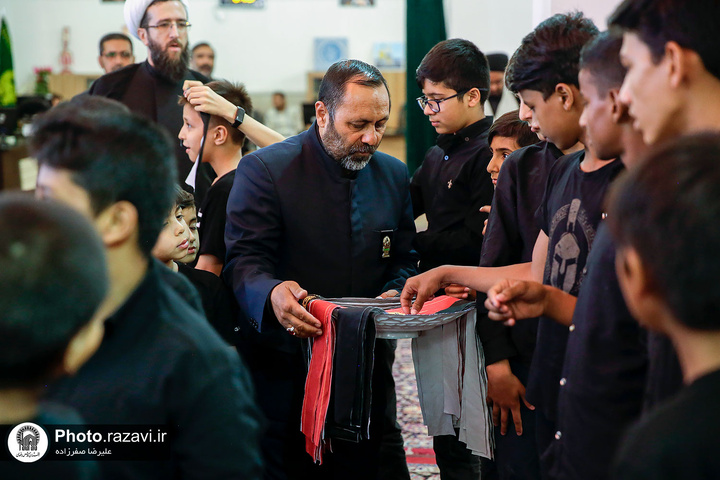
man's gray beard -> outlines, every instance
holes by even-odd
[[[173,82],[179,82],[183,80],[189,70],[189,47],[186,45],[178,59],[172,59],[160,45],[150,40],[149,45],[150,54],[154,67],[160,74]]]
[[[370,161],[377,147],[364,144],[359,147],[352,146],[349,151],[345,148],[343,139],[337,131],[331,118],[328,128],[326,130],[325,135],[321,137],[324,146],[329,155],[341,165],[344,169],[352,171],[359,171],[366,167]],[[362,160],[355,159],[356,153],[369,153],[372,155],[366,156],[361,156]]]

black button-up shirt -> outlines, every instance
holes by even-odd
[[[146,277],[118,311],[106,320],[105,336],[99,349],[75,376],[62,381],[50,389],[49,398],[76,408],[90,428],[94,424],[166,425],[169,430],[171,457],[169,461],[145,462],[98,462],[106,479],[153,479],[261,478],[262,464],[258,444],[260,414],[254,402],[254,395],[248,372],[235,352],[225,344],[204,318],[187,304],[167,282],[159,269],[166,268],[151,260]]]

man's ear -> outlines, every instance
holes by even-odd
[[[465,94],[468,102],[468,106],[472,108],[479,104],[480,102],[481,97],[481,93],[478,88],[473,88],[471,89]]]
[[[316,119],[317,123],[320,128],[326,128],[329,124],[330,119],[329,112],[327,108],[323,102],[317,101],[315,104],[316,115]]]
[[[143,44],[147,47],[149,46],[148,31],[148,30],[144,28],[138,27],[137,31],[139,39],[140,39]]]
[[[558,83],[555,88],[555,91],[559,96],[562,102],[563,109],[567,111],[571,110],[576,103],[578,98],[577,90],[572,88],[569,84],[563,83]]]
[[[691,78],[695,77],[706,69],[698,53],[694,51],[682,47],[674,41],[666,42],[664,56],[668,63],[670,84],[673,88],[677,88],[684,82]]]
[[[215,145],[220,146],[226,143],[229,135],[228,129],[224,125],[220,125],[213,128],[212,133],[210,137]]]
[[[138,214],[137,210],[133,204],[127,201],[119,201],[109,206],[97,215],[95,221],[97,229],[106,247],[113,247],[124,243],[134,236],[138,228]]]
[[[98,56],[98,63],[103,71],[104,73],[104,67],[102,63],[102,55]]]

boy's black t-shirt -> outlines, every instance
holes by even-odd
[[[617,159],[592,172],[582,172],[580,165],[586,153],[582,150],[559,158],[550,172],[544,198],[536,214],[538,225],[548,237],[548,249],[543,282],[576,296],[586,272],[586,263],[603,211],[603,202],[607,188],[611,182],[624,167],[621,161]],[[546,418],[554,421],[556,417],[557,398],[569,328],[542,316],[538,324],[537,342],[527,385],[527,399],[543,412]]]
[[[557,429],[562,434],[552,442],[549,453],[552,477],[558,479],[606,480],[609,475],[611,463],[623,433],[629,425],[641,416],[647,369],[646,332],[631,315],[624,301],[615,270],[616,248],[605,222],[601,222],[587,261],[587,272],[579,292],[568,339],[559,391]]]
[[[504,162],[500,171],[481,253],[480,266],[487,267],[497,267],[532,261],[532,251],[540,230],[534,217],[543,198],[550,170],[562,153],[553,143],[543,142],[517,150],[509,155]],[[534,350],[537,327],[537,320],[525,320],[510,328],[501,323],[489,320],[486,315],[479,314],[477,331],[483,346],[486,364],[492,364],[505,359],[516,357],[524,363],[529,365]],[[485,295],[479,293],[477,305],[479,312],[484,312]]]
[[[226,250],[224,237],[226,220],[226,211],[228,199],[234,180],[235,174],[235,169],[216,180],[209,189],[206,194],[205,200],[198,210],[198,229],[200,237],[200,246],[198,255],[208,254],[213,255],[224,263]]]
[[[415,218],[426,213],[429,228],[415,237],[414,245],[420,256],[420,270],[425,271],[443,264],[470,265],[477,266],[483,240],[482,231],[487,214],[479,212],[480,207],[491,204],[493,193],[493,184],[486,168],[492,156],[487,141],[487,133],[492,123],[492,117],[487,117],[453,134],[439,135],[437,145],[429,149],[422,164],[412,177],[410,188]]]
[[[683,386],[682,373],[675,349],[670,339],[662,334],[654,332],[648,332],[647,339],[648,363],[647,382],[643,410],[648,411],[676,394]]]
[[[696,380],[671,400],[649,414],[627,432],[619,450],[613,470],[612,478],[616,480],[675,480],[679,479],[708,480],[720,478],[720,455],[718,455],[718,432],[720,432],[720,410],[717,406],[720,395],[720,370],[716,370]]]

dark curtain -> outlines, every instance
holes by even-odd
[[[407,0],[406,17],[407,73],[406,128],[405,136],[406,144],[407,164],[411,175],[422,162],[426,151],[435,144],[437,135],[426,117],[417,105],[416,98],[422,94],[415,81],[415,72],[425,54],[437,43],[446,39],[446,32],[443,5],[443,0]]]

